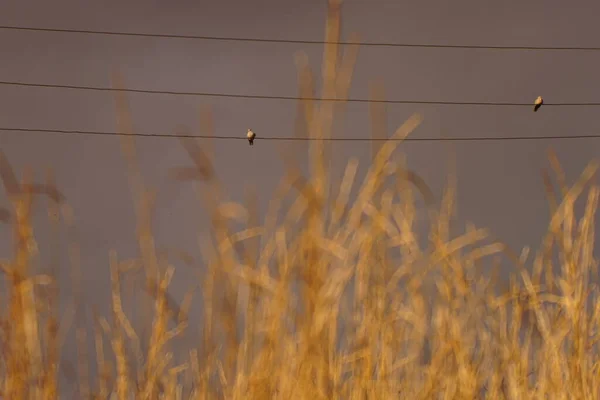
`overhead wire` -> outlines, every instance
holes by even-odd
[[[532,136],[479,136],[457,137],[422,137],[414,136],[403,139],[385,138],[361,137],[354,138],[350,137],[333,137],[323,138],[324,141],[343,141],[362,142],[385,141],[428,142],[462,142],[485,141],[511,141],[564,140],[589,139],[600,139],[600,134],[556,135]],[[172,139],[185,138],[227,140],[247,140],[246,135],[234,136],[223,136],[184,134],[176,133],[172,134],[139,132],[130,133],[126,133],[111,131],[89,130],[76,130],[56,129],[12,127],[0,126],[0,131],[5,132],[43,133],[56,134],[81,135],[106,136],[122,136],[168,138]],[[309,141],[320,140],[314,137],[280,136],[256,136],[255,141]]]
[[[387,47],[410,48],[459,49],[496,50],[529,51],[600,51],[600,47],[594,46],[589,47],[583,46],[545,46],[523,45],[481,45],[459,44],[406,43],[392,42],[366,42],[336,41],[285,39],[236,37],[203,35],[169,34],[97,30],[29,27],[23,26],[1,25],[0,29],[6,30],[40,32],[80,34],[111,36],[156,38],[183,39],[213,41],[269,43],[316,45],[334,44],[341,45],[358,45],[362,47]]]
[[[453,101],[392,99],[388,100],[357,98],[328,98],[267,95],[213,92],[189,91],[178,91],[156,90],[152,89],[116,88],[86,85],[58,84],[25,82],[11,81],[0,81],[0,85],[43,88],[66,89],[89,91],[116,92],[122,92],[148,94],[189,96],[200,97],[217,97],[247,99],[280,100],[304,100],[330,102],[367,103],[404,104],[437,105],[487,106],[520,106],[533,107],[533,102],[524,103],[516,102],[495,102],[473,101]],[[547,103],[545,100],[544,107],[561,106],[600,106],[600,102],[556,103]]]
[[[161,38],[264,43],[317,44],[359,45],[363,47],[405,47],[428,48],[469,49],[551,51],[557,50],[576,51],[600,51],[600,47],[569,46],[565,47],[531,46],[454,45],[382,42],[333,42],[313,40],[276,39],[191,35],[126,32],[55,28],[45,28],[1,25],[0,29],[8,30],[61,33]],[[522,106],[531,107],[532,103],[510,102],[461,101],[393,99],[386,100],[358,98],[323,98],[315,97],[307,98],[292,96],[193,91],[179,91],[129,88],[119,89],[98,86],[7,81],[0,81],[0,85],[12,86],[111,92],[122,92],[146,94],[249,99],[280,100],[304,100],[334,102],[404,104],[443,105],[484,106]],[[507,136],[441,137],[410,137],[402,140],[415,142],[458,141],[491,141],[595,139],[600,138],[600,134],[588,135],[528,136],[513,137]],[[121,132],[12,127],[0,127],[0,131],[81,135],[119,136],[128,135]],[[174,138],[182,138],[186,137],[202,139],[233,140],[247,140],[242,136],[214,136],[183,134],[138,133],[130,134],[139,137]],[[323,140],[332,141],[385,141],[394,139],[382,138],[365,138],[331,137]],[[317,140],[316,138],[304,137],[259,137],[257,141],[268,140],[301,141]],[[600,106],[600,102],[558,103],[545,103],[543,107],[554,106]]]

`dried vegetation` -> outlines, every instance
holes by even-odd
[[[599,165],[591,163],[572,186],[568,185],[555,157],[549,157],[558,184],[545,175],[551,212],[548,230],[539,250],[530,256],[528,248],[516,254],[501,243],[490,241],[486,230],[468,226],[462,235],[450,236],[455,194],[451,183],[438,201],[420,178],[392,154],[402,141],[388,141],[376,150],[363,183],[356,182],[358,163],[351,159],[340,182],[329,182],[327,139],[344,103],[300,101],[298,133],[310,135],[310,172],[306,178],[290,156],[287,169],[263,222],[259,222],[252,195],[244,205],[227,201],[207,156],[195,140],[182,141],[192,163],[171,170],[171,177],[194,184],[211,218],[210,240],[202,244],[203,259],[197,295],[202,297],[203,317],[197,348],[189,348],[184,364],[175,365],[172,350],[187,325],[192,292],[179,305],[169,297],[169,283],[175,271],[168,258],[156,251],[150,219],[154,197],[138,172],[133,136],[122,136],[138,223],[139,259],[123,261],[114,251],[108,256],[112,287],[112,315],[95,317],[94,330],[75,323],[79,359],[75,381],[79,398],[154,399],[388,399],[486,398],[503,399],[600,399],[600,359],[598,355],[600,305],[594,280],[597,263],[593,255],[595,218],[599,189],[593,178]],[[8,292],[1,305],[0,394],[3,399],[58,399],[61,347],[78,307],[59,316],[57,300],[58,290],[52,271],[35,272],[31,267],[37,248],[31,223],[32,198],[46,194],[51,224],[73,226],[73,213],[49,176],[46,185],[34,185],[27,171],[19,180],[2,154],[0,173],[12,209],[0,212],[5,228],[13,227],[14,255],[1,263]],[[340,25],[339,4],[330,3],[323,66],[323,97],[347,98],[358,46],[338,47]],[[145,291],[153,298],[149,338],[142,341],[122,307],[123,275],[135,268],[144,270]],[[482,271],[500,256],[510,259],[517,267],[508,287]],[[305,56],[296,57],[301,95],[314,97],[313,76]],[[118,128],[125,133],[133,133],[125,92],[116,90]],[[386,136],[383,104],[372,103],[372,136]],[[420,240],[416,232],[416,208],[428,209],[427,240]],[[392,137],[402,140],[418,126],[422,118],[415,114],[397,129]],[[78,248],[70,248],[75,295],[77,299]],[[582,216],[575,216],[575,200],[587,197]],[[114,89],[125,87],[118,73],[113,74]],[[92,336],[96,351],[88,355],[87,334]],[[203,129],[211,131],[210,115],[205,112]],[[382,98],[381,89],[374,87],[372,98]],[[247,227],[235,232],[231,226],[241,224]]]

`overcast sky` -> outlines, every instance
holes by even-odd
[[[0,80],[41,83],[108,86],[111,67],[119,65],[129,88],[297,96],[295,52],[305,50],[315,71],[320,73],[321,45],[220,42],[0,30]],[[385,84],[387,98],[421,100],[531,102],[540,94],[548,102],[600,102],[600,52],[518,51],[361,47],[349,97],[367,98],[369,83],[376,78]],[[349,0],[343,9],[343,35],[358,31],[363,41],[448,44],[566,46],[600,46],[599,3],[587,0],[568,7],[564,1],[537,0],[524,2]],[[0,25],[178,34],[323,40],[326,1],[307,0],[301,1],[159,1],[3,0],[0,4]],[[41,180],[46,166],[53,166],[59,185],[76,211],[87,296],[93,301],[107,295],[107,253],[115,247],[123,258],[136,255],[134,215],[118,138],[8,132],[0,132],[0,146],[19,172],[23,166],[32,166]],[[598,152],[598,140],[550,141],[457,142],[459,219],[490,228],[496,236],[517,248],[527,244],[537,248],[549,217],[539,170],[546,165],[546,149],[552,144],[572,181]],[[413,136],[500,136],[597,134],[598,130],[597,107],[547,107],[534,114],[530,107],[493,107],[396,104],[388,107],[390,131],[416,111],[424,113],[424,121]],[[181,122],[197,130],[199,104],[211,104],[215,112],[216,135],[244,135],[248,126],[263,136],[293,136],[296,105],[293,101],[202,98],[139,94],[129,96],[138,132],[171,133]],[[0,86],[0,126],[9,127],[115,131],[114,100],[109,93]],[[200,220],[196,198],[190,188],[166,181],[166,169],[189,162],[177,139],[144,138],[137,140],[144,180],[160,190],[155,232],[159,246],[178,247],[197,255],[197,233],[207,228]],[[245,184],[258,188],[260,207],[264,209],[281,172],[278,142],[257,141],[251,149],[245,141],[217,141],[215,145],[217,173],[233,200],[242,200]],[[403,144],[411,166],[439,192],[447,173],[448,143]],[[369,117],[367,104],[349,104],[339,135],[368,138]],[[341,164],[356,156],[364,169],[370,156],[370,144],[361,142],[334,142],[335,158]],[[8,257],[8,228],[0,230],[2,257]],[[306,143],[293,142],[298,154],[306,153]],[[37,222],[43,247],[46,222]],[[185,279],[175,277],[176,286],[185,288]]]

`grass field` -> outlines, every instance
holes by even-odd
[[[169,297],[169,281],[176,272],[167,258],[158,255],[150,226],[152,192],[143,185],[136,165],[135,144],[131,136],[121,138],[138,217],[139,259],[123,260],[113,251],[110,255],[112,314],[96,317],[95,329],[76,331],[78,344],[93,336],[96,351],[89,355],[81,345],[75,382],[80,398],[163,399],[475,399],[600,399],[600,359],[598,351],[600,307],[596,285],[595,218],[600,190],[594,177],[599,165],[591,162],[574,183],[566,182],[558,160],[550,153],[551,174],[545,176],[551,213],[547,231],[538,250],[512,250],[489,239],[487,230],[467,225],[462,234],[451,236],[455,194],[452,179],[438,202],[416,172],[409,170],[394,153],[401,141],[385,141],[374,158],[362,183],[355,180],[359,166],[351,159],[340,182],[330,182],[327,169],[328,143],[333,119],[338,118],[344,105],[306,100],[299,107],[307,136],[312,136],[308,177],[291,160],[266,216],[260,220],[250,199],[246,205],[228,202],[200,145],[192,140],[183,141],[193,167],[172,170],[172,178],[196,182],[205,208],[212,217],[211,240],[203,246],[204,266],[198,293],[204,306],[201,336],[182,364],[174,363],[172,349],[187,327],[191,292],[179,305]],[[56,299],[59,288],[51,275],[31,270],[31,260],[37,250],[31,223],[31,199],[39,194],[48,196],[52,224],[71,224],[72,211],[51,180],[35,186],[26,173],[19,180],[5,157],[1,156],[0,174],[12,208],[0,214],[14,234],[14,254],[0,264],[9,290],[1,305],[0,395],[2,399],[58,399],[61,349],[68,324],[62,324]],[[146,292],[153,296],[149,337],[144,346],[122,308],[123,275],[135,268],[144,270]],[[358,47],[325,45],[322,96],[347,98]],[[516,272],[505,286],[491,274],[481,272],[501,258],[512,261]],[[301,94],[309,98],[313,92],[313,74],[304,56],[296,57]],[[132,132],[126,94],[116,91],[118,125],[123,132]],[[325,41],[339,42],[340,17],[334,2],[330,4]],[[394,138],[403,139],[420,124],[421,116],[413,115],[392,134]],[[427,240],[418,238],[415,215],[418,209],[427,209]],[[374,105],[372,135],[380,137],[384,113]],[[112,79],[116,89],[125,85],[117,72]],[[90,363],[96,373],[90,377]]]

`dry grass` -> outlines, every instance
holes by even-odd
[[[182,142],[194,164],[173,169],[173,178],[197,183],[202,201],[212,217],[211,241],[202,244],[204,266],[199,286],[204,312],[200,341],[182,365],[175,365],[171,347],[186,328],[192,292],[178,305],[169,297],[168,286],[174,272],[168,258],[157,252],[150,223],[153,196],[138,172],[133,137],[124,136],[121,147],[127,159],[138,222],[139,260],[122,260],[111,251],[112,313],[109,318],[96,315],[93,331],[77,323],[80,309],[58,316],[56,286],[50,271],[35,275],[30,269],[37,250],[30,219],[33,195],[47,194],[52,224],[73,225],[73,214],[49,177],[46,185],[33,185],[28,172],[18,181],[5,157],[0,157],[0,174],[13,209],[0,213],[14,232],[14,258],[1,264],[10,291],[1,308],[0,394],[3,399],[57,399],[60,353],[66,332],[74,320],[79,358],[76,380],[79,398],[200,399],[376,399],[397,398],[600,399],[600,358],[598,354],[600,307],[597,288],[592,283],[597,263],[593,256],[595,215],[600,188],[592,181],[598,164],[590,164],[572,186],[568,185],[554,155],[549,160],[557,178],[558,195],[549,175],[545,176],[552,213],[547,233],[538,252],[530,258],[527,248],[517,255],[500,243],[490,242],[486,230],[468,226],[463,235],[449,236],[455,193],[450,183],[438,205],[423,181],[391,156],[400,142],[387,142],[378,149],[356,196],[350,196],[358,168],[357,161],[349,161],[342,181],[332,189],[326,162],[329,152],[326,141],[343,104],[313,104],[308,100],[300,103],[298,133],[307,132],[317,140],[311,142],[309,177],[302,176],[292,158],[286,157],[289,166],[263,223],[259,223],[251,193],[246,206],[226,201],[208,157],[193,140]],[[149,340],[142,341],[122,307],[123,274],[143,267],[147,292],[154,301]],[[349,46],[338,61],[339,49],[333,43],[325,48],[323,71],[323,96],[346,98],[358,49]],[[492,276],[481,273],[484,265],[492,265],[500,254],[512,259],[518,271],[504,290]],[[309,97],[314,92],[312,73],[304,56],[297,57],[301,93]],[[429,209],[428,241],[422,243],[415,232],[415,210],[423,205]],[[125,94],[116,91],[119,128],[126,133],[133,132]],[[339,8],[331,2],[325,40],[332,42],[339,40]],[[385,110],[376,104],[372,110],[373,137],[385,135]],[[396,130],[394,138],[405,138],[422,120],[416,114]],[[70,248],[74,287],[78,287],[78,248]],[[575,200],[588,196],[582,216],[575,217]],[[87,354],[87,336],[92,336],[96,354]],[[118,73],[114,73],[115,89],[124,86]],[[382,89],[374,86],[372,96],[382,97]],[[210,116],[205,113],[205,128],[211,131]],[[242,231],[233,231],[232,224],[246,224]],[[95,361],[96,377],[87,372]],[[260,237],[261,248],[248,243]],[[242,320],[242,332],[235,327]]]

